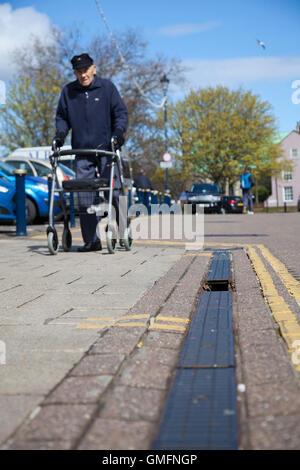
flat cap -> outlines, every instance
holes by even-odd
[[[81,68],[88,67],[91,65],[93,65],[93,59],[86,53],[84,53],[80,55],[76,55],[71,59],[71,63],[72,65],[74,70],[80,69]]]

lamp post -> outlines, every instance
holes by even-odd
[[[168,137],[167,128],[168,124],[167,117],[167,93],[169,84],[169,80],[166,75],[167,74],[164,74],[160,81],[162,88],[165,100],[164,101],[164,122],[165,142],[165,152],[169,151],[168,150]],[[168,181],[168,168],[166,168],[166,190],[167,194],[169,192]]]

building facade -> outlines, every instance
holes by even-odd
[[[265,207],[281,207],[285,205],[290,206],[297,206],[298,198],[300,194],[300,123],[298,123],[296,130],[291,131],[287,136],[282,139],[279,143],[282,149],[283,157],[292,162],[292,170],[288,171],[282,171],[280,175],[276,177],[272,177],[272,193],[265,202]]]

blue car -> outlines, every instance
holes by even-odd
[[[48,203],[48,185],[44,178],[32,176],[25,176],[25,183],[26,204],[27,222],[28,224],[32,223],[37,217],[48,217],[49,208]],[[13,184],[15,189],[15,178],[14,172],[15,168],[1,161],[0,162],[0,178],[4,178]],[[55,193],[54,202],[54,215],[58,215],[62,212],[59,203],[59,196]],[[15,198],[13,197],[11,202],[15,203]]]
[[[5,178],[0,176],[0,220],[15,220],[15,206],[14,202],[15,190],[15,185]]]

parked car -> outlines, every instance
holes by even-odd
[[[76,171],[76,163],[75,156],[69,155],[71,156],[64,156],[60,157],[62,164],[67,167],[75,173]]]
[[[27,215],[27,223],[30,224],[38,217],[48,217],[48,184],[43,178],[35,176],[25,176],[26,209]],[[4,178],[13,184],[15,189],[15,178],[14,172],[15,168],[0,160],[0,178]],[[56,193],[54,197],[55,204],[54,211],[54,215],[59,215],[62,211],[59,202],[59,197]],[[13,196],[13,203],[15,203],[15,199]]]
[[[244,204],[243,203],[243,198],[238,196],[234,196],[232,195],[230,196],[222,196],[221,199],[221,213],[242,213],[243,211]]]
[[[15,185],[6,178],[0,175],[0,221],[5,220],[15,220],[15,205],[14,201],[15,191]]]
[[[300,211],[300,196],[299,194],[297,205],[297,210]]]
[[[197,205],[203,206],[205,212],[214,212],[219,213],[221,209],[221,192],[219,187],[217,184],[205,183],[197,183],[192,185],[191,190],[187,194],[187,204],[192,204],[192,213],[195,213]]]
[[[52,173],[52,170],[50,162],[45,160],[38,160],[30,158],[23,156],[11,156],[3,159],[3,161],[7,163],[17,169],[23,169],[27,171],[27,176],[38,176],[47,179],[48,175]],[[60,186],[65,179],[71,179],[75,178],[75,172],[63,164],[59,162],[57,170],[57,175]]]

